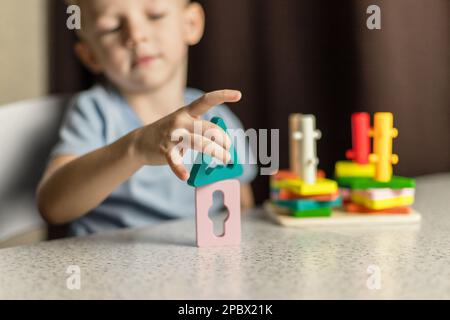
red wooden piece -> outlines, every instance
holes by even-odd
[[[369,157],[371,150],[370,135],[369,137],[370,127],[370,115],[367,113],[354,113],[352,116],[352,150],[347,151],[346,156],[349,160],[353,160],[355,162],[359,164],[369,164]]]

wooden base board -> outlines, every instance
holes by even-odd
[[[341,209],[337,209],[333,210],[332,216],[327,218],[297,218],[290,216],[286,213],[279,213],[270,202],[265,202],[264,207],[265,211],[270,218],[275,222],[283,226],[290,227],[317,227],[350,226],[362,226],[385,225],[414,224],[420,223],[421,219],[421,214],[414,210],[409,214],[369,214],[347,213]]]

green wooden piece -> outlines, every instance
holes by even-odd
[[[386,188],[393,189],[416,188],[416,181],[415,179],[397,176],[393,176],[390,182],[378,182],[371,178],[346,177],[338,178],[336,179],[340,187],[364,190],[369,189],[373,189]]]

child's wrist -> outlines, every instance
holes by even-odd
[[[139,128],[131,133],[129,136],[130,138],[128,146],[128,153],[135,163],[141,167],[146,165],[147,163],[144,153],[141,150],[140,146],[141,144],[142,128]]]

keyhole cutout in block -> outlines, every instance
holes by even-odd
[[[213,225],[213,231],[215,236],[219,237],[223,237],[225,234],[225,224],[228,219],[230,214],[227,207],[225,206],[224,201],[224,195],[222,191],[217,191],[213,193],[213,205],[210,209],[208,213],[208,218],[212,221]],[[215,204],[220,204],[220,207],[224,208],[224,212],[219,214],[219,215],[211,210],[215,207]]]

